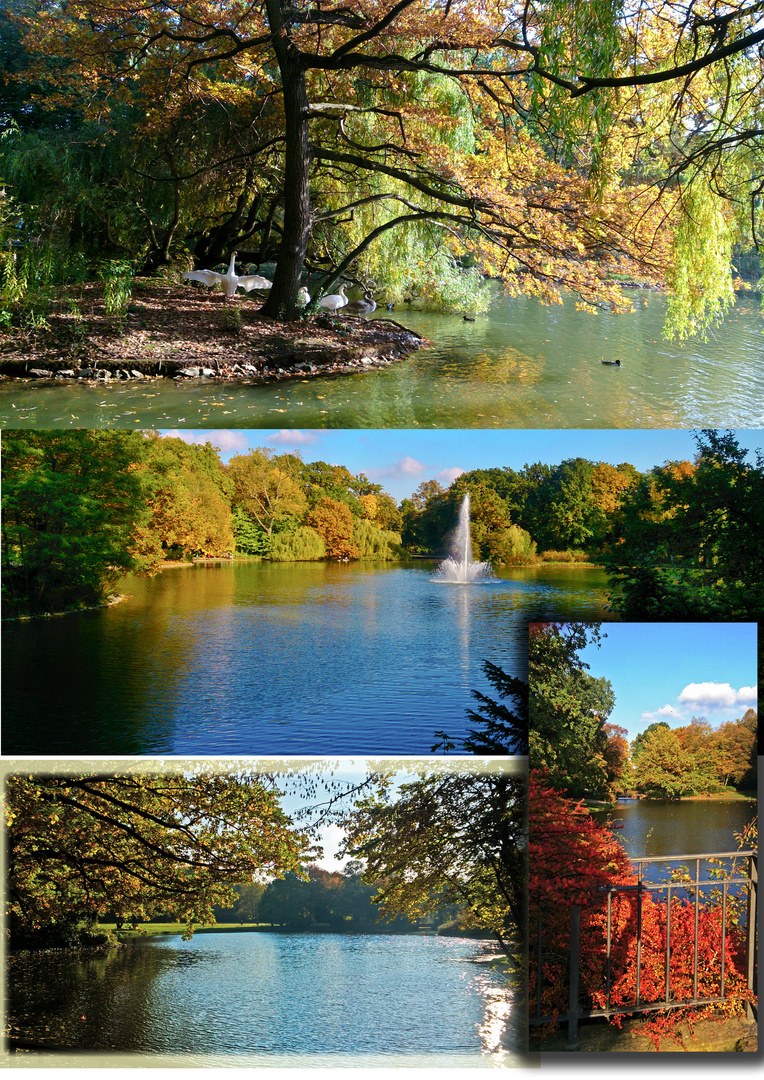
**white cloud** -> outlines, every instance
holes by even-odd
[[[749,704],[756,699],[756,690],[752,687],[746,687],[736,690],[728,683],[703,682],[688,684],[679,695],[678,700],[681,704],[693,707],[701,707],[710,709],[731,708],[740,704]]]
[[[268,437],[263,441],[280,445],[288,445],[292,446],[311,445],[319,440],[319,433],[312,431],[305,431],[297,430],[283,429],[273,435]]]
[[[754,705],[757,701],[757,687],[741,687],[738,691],[738,703]]]
[[[384,468],[370,468],[364,471],[370,479],[379,480],[395,480],[416,479],[426,472],[428,466],[409,456],[407,456]]]
[[[208,442],[226,452],[249,449],[246,435],[239,431],[227,429],[207,430],[196,432],[186,429],[163,431],[163,436],[178,438],[189,444],[196,444],[203,445]]]
[[[426,469],[425,465],[410,456],[406,456],[392,466],[390,473],[400,477],[416,477],[422,474]]]
[[[444,486],[448,486],[461,475],[466,471],[459,467],[454,467],[442,471],[438,473],[436,479]]]
[[[683,714],[677,710],[674,706],[667,704],[652,712],[646,712],[641,715],[641,721],[648,724],[661,719],[666,720],[670,718],[683,719]]]

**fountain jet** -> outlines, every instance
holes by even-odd
[[[437,572],[438,580],[453,583],[470,583],[493,577],[493,572],[489,562],[473,562],[470,532],[470,495],[468,491],[461,503],[456,531],[453,538],[451,554],[439,566]]]

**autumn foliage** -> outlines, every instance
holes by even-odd
[[[638,978],[641,1004],[660,1003],[666,999],[666,955],[667,923],[670,931],[669,1001],[685,1001],[694,997],[695,904],[673,894],[669,907],[661,895],[637,890],[637,877],[621,845],[608,829],[598,824],[583,807],[557,795],[543,771],[533,771],[529,784],[529,983],[532,1013],[548,1019],[542,1030],[545,1035],[569,1009],[570,911],[574,904],[580,906],[580,1006],[581,1010],[616,1009],[611,1019],[617,1025],[636,1003]],[[698,914],[697,998],[702,999],[722,997],[722,908],[716,897],[702,896]],[[738,1012],[749,998],[744,971],[744,932],[728,906],[724,929],[724,1004],[715,1006],[725,1013]],[[679,1021],[709,1015],[714,1009],[697,1005],[691,1012],[677,1008],[651,1012],[643,1027],[658,1049],[661,1038],[675,1035]],[[634,886],[633,891],[613,892],[611,904],[610,985],[608,997],[607,886]],[[641,952],[637,962],[638,929],[641,921]],[[538,941],[542,947],[539,984]]]

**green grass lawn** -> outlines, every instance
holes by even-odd
[[[176,934],[185,932],[186,923],[168,923],[141,923],[136,930],[124,928],[118,932],[115,923],[98,923],[101,929],[116,932],[120,938],[138,937],[148,935]],[[251,929],[257,927],[270,927],[272,924],[258,923],[216,923],[206,924],[195,927],[196,932],[206,929],[223,930],[238,930]]]

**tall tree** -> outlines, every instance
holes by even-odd
[[[614,547],[607,563],[613,587],[613,607],[625,617],[657,619],[709,618],[756,619],[764,604],[764,458],[758,450],[753,463],[747,463],[747,453],[733,434],[706,430],[695,434],[699,453],[696,467],[665,466],[654,470],[647,484],[631,489],[622,501],[619,524],[622,543]]]
[[[615,701],[610,682],[604,678],[595,678],[587,673],[588,666],[578,655],[588,642],[600,643],[599,624],[532,624],[529,629],[529,760],[531,769],[544,769],[557,786],[573,795],[607,793],[608,779],[605,755],[607,740],[604,725]]]
[[[494,936],[508,956],[512,957],[523,940],[525,920],[525,779],[523,766],[507,763],[506,767],[481,769],[467,762],[429,765],[418,770],[416,779],[393,791],[389,785],[359,803],[349,820],[345,851],[366,860],[366,878],[378,884],[378,894],[373,898],[385,916],[401,914],[415,921],[451,902],[463,909],[463,925],[483,928]]]
[[[659,726],[647,737],[639,755],[635,760],[634,783],[637,788],[644,791],[650,796],[666,799],[673,799],[707,790],[709,778],[701,772],[693,755],[683,747],[675,731]]]
[[[147,449],[147,485],[150,489],[151,520],[149,526],[166,553],[185,555],[223,555],[233,550],[234,542],[231,524],[231,510],[228,496],[229,483],[215,449],[208,443],[203,446],[191,445],[178,438],[159,438],[153,437]]]
[[[603,300],[619,308],[625,306],[611,270],[630,267],[637,275],[659,278],[666,262],[665,213],[643,182],[618,178],[594,195],[585,161],[593,143],[586,133],[573,169],[549,155],[544,138],[527,121],[533,107],[528,63],[516,63],[528,5],[513,4],[496,12],[483,6],[454,8],[449,0],[380,0],[338,8],[312,4],[297,8],[283,0],[259,0],[242,8],[210,2],[177,6],[129,0],[116,9],[106,0],[79,0],[72,6],[46,5],[28,29],[24,45],[50,67],[51,58],[66,57],[68,66],[55,72],[59,86],[87,81],[89,93],[104,108],[122,107],[140,81],[147,92],[162,85],[171,98],[217,96],[234,106],[255,97],[274,120],[271,149],[281,155],[280,241],[275,276],[262,313],[273,318],[292,317],[312,231],[319,242],[324,228],[338,237],[345,226],[347,241],[332,255],[332,243],[317,243],[326,264],[326,288],[359,261],[369,247],[392,231],[408,230],[433,252],[471,253],[484,270],[504,277],[509,289],[559,300],[561,285],[576,290],[587,304]],[[360,230],[346,229],[348,221],[362,223]]]
[[[157,562],[156,552],[141,553],[138,534],[149,522],[145,476],[140,467],[145,458],[146,444],[141,433],[80,430],[67,432],[6,432],[3,437],[2,482],[3,591],[6,614],[58,611],[102,602],[119,577],[131,570],[149,568]]]
[[[473,695],[479,703],[477,710],[468,710],[468,717],[474,724],[463,744],[465,750],[471,753],[484,754],[512,754],[525,755],[528,751],[528,684],[521,679],[509,675],[500,667],[485,660],[483,669],[490,684],[500,699],[506,699],[512,703],[512,708],[502,700],[496,700],[478,691],[473,691]]]
[[[276,525],[288,518],[301,518],[307,507],[307,500],[299,482],[299,463],[287,455],[276,456],[270,448],[257,448],[244,455],[234,455],[229,462],[227,471],[232,484],[232,499],[234,507],[241,507],[270,537]]]
[[[226,768],[217,762],[214,774],[204,762],[167,769],[160,775],[138,766],[116,773],[55,771],[41,776],[17,771],[6,777],[7,867],[11,929],[27,940],[71,940],[79,923],[89,925],[108,914],[123,922],[167,914],[186,923],[189,934],[196,924],[213,921],[213,904],[229,907],[235,898],[234,885],[267,875],[281,875],[299,864],[310,846],[304,834],[294,828],[263,779],[238,765]]]
[[[306,523],[323,539],[328,557],[335,560],[345,560],[358,557],[359,552],[354,542],[353,518],[349,509],[344,503],[325,497],[307,514]]]

